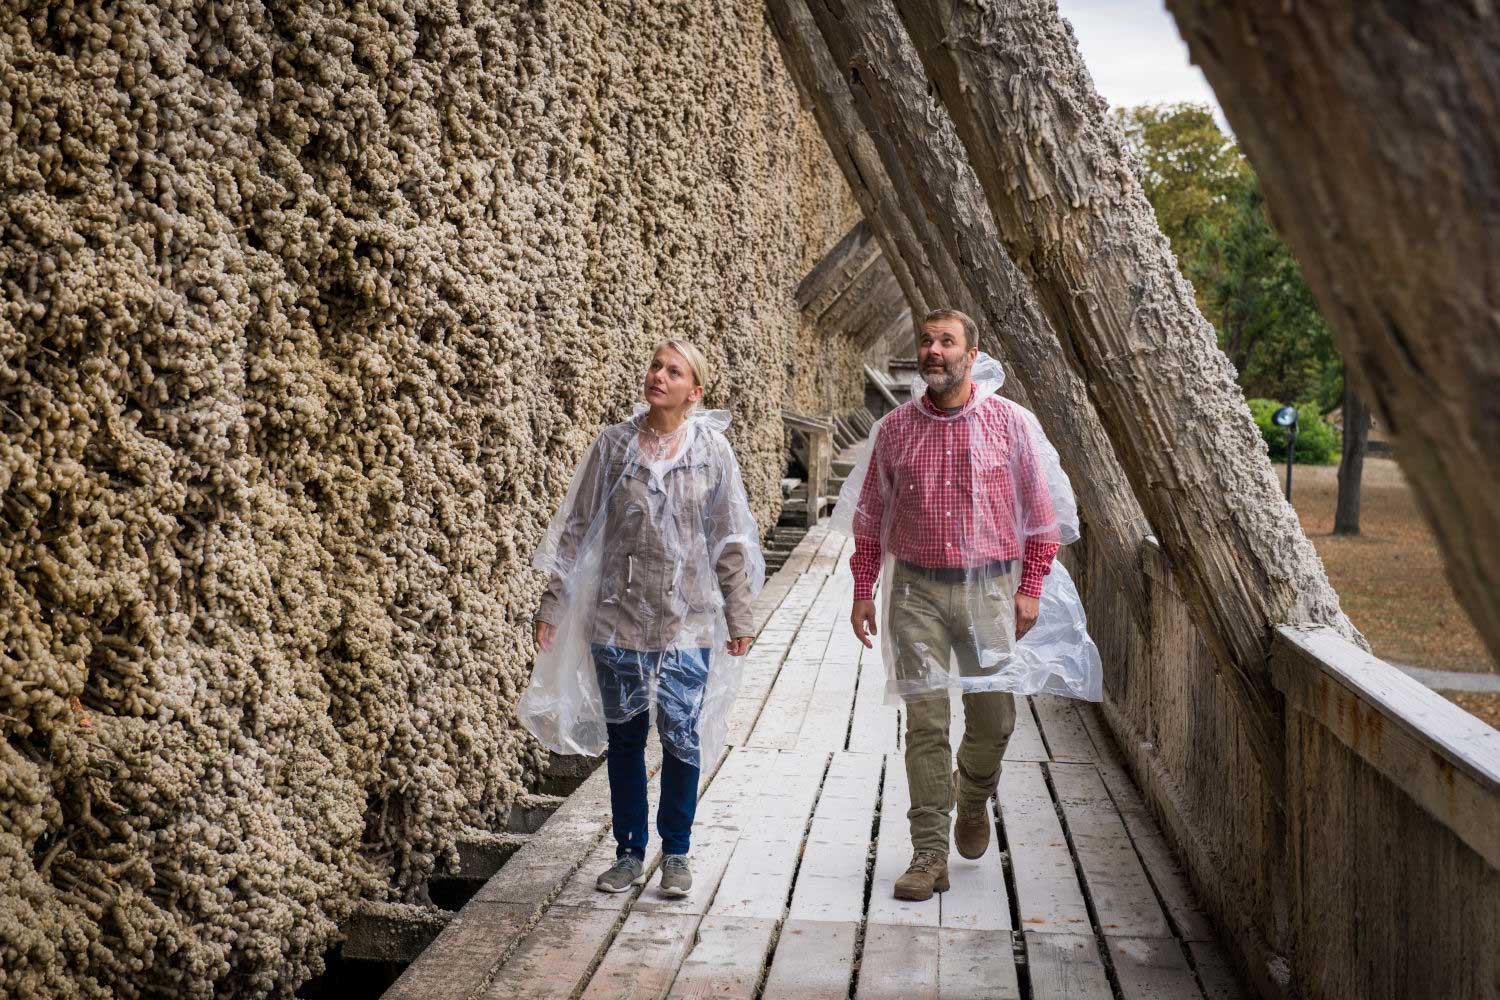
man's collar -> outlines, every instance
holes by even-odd
[[[948,416],[952,415],[935,404],[932,400],[929,391],[921,394],[921,405],[925,406],[929,413],[936,416]],[[954,413],[961,412],[976,400],[977,386],[971,378],[969,382],[969,395],[966,401]]]

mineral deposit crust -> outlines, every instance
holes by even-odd
[[[527,624],[542,582],[527,568],[530,551],[594,432],[628,413],[651,344],[670,335],[697,340],[722,372],[708,402],[734,411],[731,433],[763,528],[776,517],[783,464],[782,405],[813,412],[858,404],[858,367],[850,344],[802,329],[790,290],[854,220],[853,203],[785,74],[757,3],[172,2],[6,3],[0,13],[0,622],[7,658],[0,674],[0,995],[17,997],[284,996],[314,972],[357,898],[414,900],[465,829],[496,830],[538,756],[511,714],[531,664]]]

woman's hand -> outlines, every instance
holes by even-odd
[[[741,636],[729,640],[726,647],[730,655],[737,657],[743,656],[749,651],[754,640],[753,636]]]
[[[535,623],[535,640],[537,644],[544,653],[550,651],[557,632],[556,626],[538,619]]]

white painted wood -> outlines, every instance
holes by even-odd
[[[886,671],[881,659],[879,645],[867,650],[862,645],[858,684],[848,745],[850,751],[886,754],[897,751],[897,729],[900,721],[897,706],[885,704]]]
[[[792,919],[787,921],[780,934],[763,995],[767,998],[786,998],[790,1000],[847,1000],[854,969],[854,950],[859,927],[855,922],[831,922]]]
[[[1006,763],[1017,761],[1046,762],[1050,757],[1042,740],[1031,705],[1031,698],[1019,695],[1016,699],[1016,724],[1006,749],[1003,759]]]
[[[857,922],[863,918],[865,877],[876,803],[879,795],[883,759],[877,755],[840,753],[833,756],[810,827],[788,915],[790,920],[807,920]]]
[[[1107,937],[1165,938],[1171,935],[1166,918],[1134,849],[1126,829],[1094,765],[1058,763],[1050,768],[1053,783],[1101,930]]]
[[[907,813],[910,806],[909,791],[903,758],[896,754],[888,756],[882,791],[881,813],[876,849],[876,857],[867,918],[870,924],[891,924],[936,927],[940,924],[940,900],[936,894],[929,900],[917,902],[894,899],[894,882],[904,873],[911,861],[912,851]]]
[[[1124,1000],[1202,1000],[1203,993],[1187,962],[1180,942],[1173,938],[1110,937],[1109,942],[1110,955]]]
[[[1092,763],[1096,757],[1094,747],[1077,711],[1078,701],[1053,695],[1037,695],[1032,698],[1051,760],[1072,763]]]
[[[659,1000],[666,995],[686,954],[693,944],[700,917],[694,914],[630,913],[581,996],[581,1000]]]
[[[1095,938],[1085,934],[1028,932],[1024,935],[1032,1000],[1113,1000],[1113,995]]]
[[[710,916],[704,918],[698,927],[696,941],[681,966],[668,994],[669,1000],[753,1000],[776,927],[776,920]]]
[[[1016,761],[1003,769],[998,793],[1016,887],[1018,908],[1022,930],[1055,933],[1091,933],[1090,920],[1069,849],[1039,764]]]

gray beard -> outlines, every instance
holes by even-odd
[[[932,393],[939,396],[947,394],[959,385],[964,375],[960,363],[945,367],[940,371],[922,371],[922,378]]]

